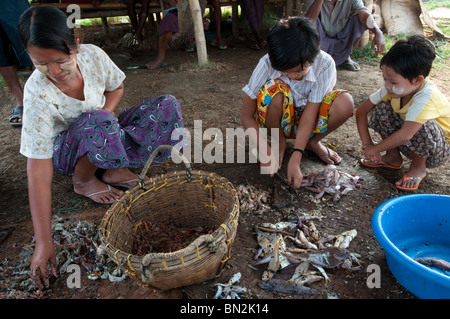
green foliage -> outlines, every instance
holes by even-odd
[[[448,40],[440,37],[428,37],[429,40],[435,45],[437,58],[434,61],[434,67],[445,68],[450,68],[450,44]],[[352,53],[351,58],[357,61],[363,61],[371,65],[378,65],[383,55],[374,56],[376,55],[371,49],[371,43],[372,39],[370,39],[369,43],[365,46],[359,49],[355,49]],[[385,34],[384,36],[385,38],[386,48],[385,52],[389,51],[389,50],[398,40],[407,38],[410,35],[404,35],[393,37],[391,37]]]
[[[445,7],[449,8],[450,6],[450,0],[430,0],[432,1],[425,2],[425,8],[429,11],[439,7]]]
[[[436,50],[436,54],[437,56],[434,62],[434,66],[437,67],[441,67],[445,68],[450,69],[450,64],[449,60],[450,56],[450,44],[448,40],[446,39],[438,38],[440,39],[435,39],[433,42],[435,46]]]
[[[2,88],[6,87],[6,83],[4,79],[0,76],[0,88]]]
[[[90,26],[101,25],[101,18],[91,18],[89,19],[83,19],[77,20],[77,23],[81,25],[82,26]],[[108,24],[131,23],[128,16],[120,16],[118,17],[109,17],[107,18]]]

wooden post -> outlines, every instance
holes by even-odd
[[[109,28],[107,20],[107,17],[101,17],[102,27],[103,33],[108,39],[109,37]]]
[[[204,36],[203,19],[201,9],[198,0],[189,0],[189,6],[194,26],[195,37],[197,53],[198,57],[198,62],[200,67],[207,64],[207,55],[205,35]]]
[[[287,18],[293,15],[293,13],[294,5],[293,0],[286,0],[286,18]]]
[[[238,5],[237,3],[233,3],[232,6],[232,34],[235,39],[238,39],[239,35],[239,20]]]
[[[307,10],[305,9],[304,9],[306,0],[296,0],[295,3],[295,15],[298,16],[304,16],[305,12],[302,10]]]

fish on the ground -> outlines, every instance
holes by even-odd
[[[304,176],[301,186],[319,194],[315,195],[317,199],[321,198],[326,193],[332,195],[334,201],[339,201],[341,196],[361,187],[360,183],[361,179],[360,177],[341,171],[334,165],[327,165],[324,169],[314,171]]]
[[[355,238],[357,234],[357,230],[356,229],[352,229],[352,230],[345,231],[338,235],[337,235],[335,243],[334,242],[334,247],[343,248],[343,249],[348,248],[349,245],[351,241]]]
[[[301,253],[297,254],[289,253],[291,258],[296,258],[300,261],[307,261],[314,265],[326,268],[331,268],[329,269],[335,268],[343,263],[347,259],[351,256],[348,250],[335,247],[327,247],[318,251]]]
[[[267,258],[274,255],[273,254],[275,247],[278,249],[285,250],[286,246],[285,242],[283,238],[282,234],[275,232],[268,233],[260,230],[258,226],[255,226],[255,230],[257,234],[257,240],[261,250],[258,251],[258,256],[255,255],[256,258],[262,256],[269,264],[273,257]],[[278,260],[282,269],[289,264],[286,257],[282,254],[278,254]]]
[[[270,206],[267,204],[269,196],[270,196],[268,191],[260,190],[253,186],[249,185],[240,185],[236,188],[240,205],[240,213],[253,213],[258,215],[270,210]]]
[[[308,287],[300,284],[279,279],[271,279],[267,281],[260,281],[258,285],[263,289],[270,291],[276,291],[289,294],[310,295],[315,294],[319,294],[322,292],[317,289]]]
[[[242,294],[246,294],[250,292],[248,288],[241,286],[236,285],[240,280],[242,276],[240,271],[232,276],[228,282],[224,284],[222,283],[217,283],[213,286],[216,286],[216,292],[212,299],[241,299]]]

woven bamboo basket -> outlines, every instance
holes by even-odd
[[[129,190],[116,202],[107,211],[101,225],[101,241],[109,257],[129,275],[144,284],[165,290],[201,282],[220,276],[224,266],[230,255],[232,244],[236,235],[239,212],[239,205],[237,193],[233,185],[225,178],[209,172],[192,170],[187,159],[174,148],[165,145],[157,148],[152,154],[139,177],[140,184]],[[150,253],[144,256],[132,255],[133,236],[142,221],[159,222],[166,222],[170,220],[183,227],[204,227],[214,231],[210,234],[200,236],[183,249],[168,253]],[[186,171],[176,171],[143,181],[154,158],[161,149],[170,149],[175,151],[183,160],[186,165]]]

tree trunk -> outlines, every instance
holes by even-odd
[[[203,23],[202,11],[198,1],[196,0],[189,0],[189,5],[194,27],[196,46],[199,66],[203,66],[207,64],[207,53],[205,36],[204,32]]]
[[[382,0],[381,5],[381,9],[384,22],[387,33],[391,36],[406,34],[410,35],[415,34],[419,34],[423,35],[423,28],[422,23],[419,17],[421,13],[420,5],[418,0]]]

